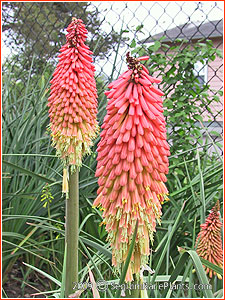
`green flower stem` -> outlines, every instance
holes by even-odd
[[[65,292],[65,297],[67,297],[74,292],[73,287],[75,286],[75,282],[78,282],[78,239],[79,233],[78,235],[79,229],[79,171],[77,170],[70,175],[69,180],[69,196],[66,202],[66,242],[67,246],[66,269]]]
[[[131,294],[128,296],[131,298],[140,298],[140,289],[136,288],[131,290]],[[138,283],[139,285],[141,284],[139,279],[138,281],[137,278],[135,274],[134,275],[134,281],[130,284],[132,284],[137,287],[138,287]]]

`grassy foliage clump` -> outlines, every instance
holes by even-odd
[[[25,88],[19,94],[17,83],[10,80],[11,74],[5,74],[3,89],[3,141],[2,145],[3,159],[3,214],[2,218],[3,228],[3,282],[6,283],[13,266],[18,261],[23,261],[25,266],[20,268],[25,280],[21,284],[22,292],[25,284],[31,284],[31,278],[35,275],[44,285],[43,276],[48,279],[49,284],[45,288],[47,297],[60,297],[60,291],[63,275],[65,221],[64,216],[65,198],[61,195],[62,166],[56,156],[51,144],[49,133],[47,129],[49,123],[46,103],[48,98],[49,76],[41,75],[37,81],[32,79],[31,72]],[[170,200],[163,205],[162,225],[158,226],[149,264],[156,272],[152,275],[144,273],[144,280],[148,283],[159,287],[159,283],[168,282],[172,284],[174,280],[192,287],[196,284],[209,284],[208,280],[203,270],[201,262],[194,249],[196,237],[205,218],[217,199],[222,200],[222,176],[223,172],[220,145],[207,136],[200,145],[193,143],[179,142],[179,151],[175,151],[178,140],[178,135],[174,135],[174,145],[170,161],[170,169],[167,186],[170,192]],[[80,235],[79,272],[80,282],[86,282],[89,276],[91,280],[93,274],[96,281],[103,280],[107,281],[108,288],[100,293],[101,297],[113,298],[116,294],[113,284],[121,282],[120,274],[115,274],[111,266],[111,249],[106,240],[106,232],[103,226],[99,226],[102,220],[101,212],[92,208],[92,203],[96,196],[97,187],[97,181],[95,177],[96,161],[96,150],[99,137],[95,141],[91,155],[85,158],[80,173]],[[147,291],[149,297],[166,297],[170,298],[187,297],[212,297],[221,295],[222,281],[210,281],[213,290],[194,289],[151,289]],[[106,98],[102,95],[106,84],[103,79],[98,79],[97,84],[99,95],[99,111],[98,118],[101,124],[105,113]],[[94,296],[92,290],[88,288],[80,295],[85,298]],[[169,119],[174,120],[172,114]],[[192,272],[195,267],[197,273]],[[214,150],[209,152],[209,148]]]

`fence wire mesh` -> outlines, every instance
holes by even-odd
[[[149,1],[139,2],[134,2],[2,2],[2,9],[3,73],[11,72],[17,89],[22,92],[27,82],[27,75],[31,69],[33,79],[47,70],[50,75],[56,64],[58,51],[65,42],[65,29],[71,21],[72,16],[83,19],[89,32],[88,39],[88,44],[93,52],[96,71],[96,78],[100,78],[104,83],[103,88],[106,88],[107,84],[125,70],[125,54],[136,46],[145,48],[151,46],[158,40],[168,45],[167,49],[158,47],[157,51],[162,53],[171,60],[170,50],[175,40],[179,39],[179,44],[185,39],[190,45],[201,39],[202,43],[206,40],[211,40],[215,49],[222,49],[223,37],[223,2],[155,2]],[[209,101],[208,106],[202,110],[203,122],[214,141],[221,139],[223,126],[222,117],[222,111],[223,61],[221,57],[215,57],[213,62],[205,66],[201,63],[195,67],[195,73],[199,81],[209,85],[211,95],[219,95],[216,102]],[[160,76],[160,71],[155,75]],[[164,35],[164,41],[160,40]],[[202,132],[205,134],[206,128]]]

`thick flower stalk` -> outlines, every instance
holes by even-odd
[[[206,218],[205,223],[200,225],[201,229],[197,237],[196,242],[197,252],[199,256],[218,266],[222,268],[223,266],[223,252],[222,245],[221,232],[222,224],[220,220],[220,205],[218,200],[216,204],[212,209],[208,217]],[[217,273],[209,268],[206,268],[206,275],[207,273],[211,279],[213,275],[217,275],[218,279],[222,279],[221,275]]]
[[[133,274],[139,274],[141,266],[146,264],[150,253],[149,240],[153,241],[153,236],[156,226],[156,221],[160,222],[161,210],[161,205],[165,199],[167,200],[168,191],[164,183],[168,172],[168,164],[169,147],[166,141],[166,130],[161,97],[163,94],[153,83],[160,83],[159,79],[151,77],[146,67],[139,62],[142,60],[146,60],[150,57],[133,58],[127,53],[128,70],[108,86],[110,90],[105,92],[108,98],[107,113],[102,126],[101,139],[98,145],[98,159],[96,174],[99,186],[98,195],[94,202],[94,207],[100,207],[103,212],[103,222],[106,226],[108,237],[112,247],[112,264],[118,269],[122,266],[126,259],[137,219],[138,219],[138,229],[135,246],[125,281],[133,281]]]
[[[65,166],[71,165],[80,167],[82,162],[82,158],[86,153],[90,153],[90,148],[92,145],[92,139],[96,137],[96,133],[98,128],[96,119],[97,109],[97,97],[96,84],[94,78],[94,73],[95,69],[90,54],[93,54],[84,43],[87,36],[87,31],[82,20],[73,18],[67,29],[66,42],[60,50],[59,60],[51,81],[51,93],[48,101],[50,121],[50,128],[51,126],[53,144],[57,150],[57,154],[61,157]]]

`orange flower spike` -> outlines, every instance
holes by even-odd
[[[221,232],[222,224],[220,220],[220,211],[219,213],[220,208],[219,199],[216,204],[212,209],[208,217],[206,218],[205,223],[200,225],[201,229],[197,237],[196,242],[197,252],[199,256],[208,261],[222,268],[223,266],[223,252],[222,245]],[[206,272],[211,279],[213,274],[216,275],[220,279],[222,279],[222,276],[213,271],[207,267]]]
[[[141,266],[147,263],[150,252],[149,239],[153,242],[153,236],[156,226],[156,221],[160,222],[161,210],[161,205],[165,198],[167,200],[168,191],[164,183],[168,172],[168,163],[169,147],[166,141],[166,132],[161,97],[163,93],[152,85],[161,81],[150,76],[148,70],[140,62],[150,57],[133,58],[127,53],[127,60],[129,69],[108,86],[110,90],[105,92],[108,98],[107,112],[102,126],[101,139],[98,145],[98,151],[96,176],[99,184],[98,195],[93,205],[104,210],[103,216],[110,243],[112,247],[112,264],[118,269],[126,260],[137,218],[139,222],[135,247],[126,281],[132,281],[134,273],[139,274]]]
[[[97,96],[96,85],[94,77],[94,73],[95,69],[90,54],[93,54],[84,43],[87,36],[87,31],[82,20],[73,18],[67,29],[66,44],[60,49],[59,60],[51,81],[51,93],[48,100],[51,133],[53,144],[57,150],[57,154],[63,159],[64,167],[72,165],[72,168],[80,167],[82,163],[82,158],[85,154],[90,153],[90,148],[92,145],[92,141],[96,136],[98,129],[96,117],[97,113]]]

